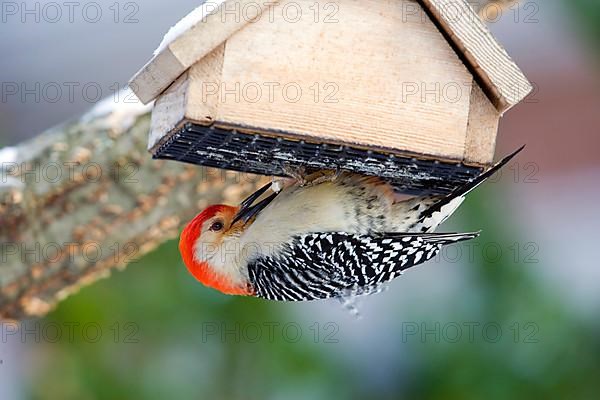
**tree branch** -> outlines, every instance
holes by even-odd
[[[97,115],[106,103],[80,119],[51,130],[15,148],[0,151],[0,265],[0,318],[18,319],[46,314],[59,300],[102,277],[107,277],[113,267],[122,267],[177,235],[183,224],[209,203],[237,203],[241,197],[254,190],[260,179],[255,176],[228,172],[167,161],[152,160],[146,149],[150,118],[146,112],[130,112],[121,103],[103,115]]]

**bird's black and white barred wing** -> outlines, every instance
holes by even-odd
[[[444,245],[478,237],[478,233],[458,234],[429,234],[411,233],[403,234],[395,233],[376,235],[359,235],[331,232],[329,233],[314,233],[296,237],[289,243],[284,246],[284,250],[275,256],[259,258],[248,265],[249,278],[256,296],[270,300],[287,301],[302,301],[344,296],[350,293],[360,294],[391,280],[398,276],[406,269],[432,259]]]

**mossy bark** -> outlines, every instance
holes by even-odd
[[[113,268],[121,268],[169,239],[175,238],[183,225],[206,205],[221,202],[235,204],[262,182],[258,177],[165,161],[153,160],[146,149],[150,115],[146,114],[133,118],[115,112],[101,117],[80,119],[51,130],[17,147],[18,160],[3,165],[0,188],[0,318],[15,319],[44,315],[59,301],[80,288],[108,275]]]

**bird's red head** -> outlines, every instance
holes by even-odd
[[[219,255],[217,250],[223,243],[225,236],[233,232],[232,223],[239,208],[223,205],[215,205],[209,207],[196,216],[184,229],[180,238],[179,248],[184,262],[191,274],[199,281],[205,285],[218,290],[226,294],[239,295],[247,295],[251,294],[246,285],[235,282],[231,275],[214,267],[219,264]]]

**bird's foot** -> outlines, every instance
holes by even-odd
[[[306,179],[306,171],[304,166],[294,167],[287,163],[283,163],[282,168],[284,174],[294,179],[299,186],[305,186],[307,182]]]
[[[341,174],[341,170],[338,168],[331,170],[319,170],[308,174],[304,166],[293,167],[286,163],[282,167],[284,173],[293,179],[294,179],[297,185],[303,187],[309,187],[328,182],[335,182]]]
[[[315,186],[323,183],[330,182],[334,182],[338,179],[341,174],[341,171],[338,167],[334,170],[320,170],[312,174],[308,175],[305,179],[305,186]]]

